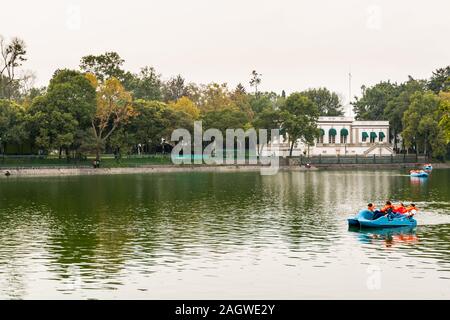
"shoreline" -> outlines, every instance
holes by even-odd
[[[21,177],[41,177],[64,176],[102,175],[139,174],[159,173],[210,172],[252,172],[259,171],[263,168],[268,168],[268,166],[256,165],[149,165],[151,166],[131,167],[108,168],[66,167],[51,167],[29,168],[0,168],[0,178]],[[384,170],[407,169],[417,168],[421,164],[415,163],[401,163],[395,164],[328,164],[316,165],[308,168],[297,166],[280,166],[278,171],[289,171],[293,172],[297,171],[348,170]],[[432,165],[435,169],[446,168],[450,168],[450,163],[436,163]],[[6,173],[9,172],[9,177]]]

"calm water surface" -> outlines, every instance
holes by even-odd
[[[91,298],[95,299],[132,298],[260,298],[283,299],[318,298],[404,298],[450,298],[450,170],[434,170],[429,180],[413,180],[403,171],[337,171],[283,172],[273,176],[262,176],[257,173],[183,173],[163,174],[0,179],[0,298]],[[386,199],[416,203],[421,210],[417,217],[419,226],[413,230],[385,230],[362,232],[348,229],[346,218],[371,202],[381,205]]]

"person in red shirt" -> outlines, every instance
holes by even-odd
[[[391,201],[387,201],[384,207],[379,211],[375,211],[374,213],[373,220],[375,220],[387,214],[392,212],[393,207]]]
[[[415,215],[419,210],[414,203],[412,203],[406,208],[407,214],[408,212],[408,217],[411,217]]]
[[[401,204],[400,202],[400,205],[396,206],[393,207],[393,211],[394,213],[403,214],[407,213],[407,209],[402,202]]]

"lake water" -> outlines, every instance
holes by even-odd
[[[450,170],[435,170],[427,180],[411,179],[405,171],[333,171],[281,172],[273,176],[262,176],[258,173],[173,173],[162,174],[0,179],[0,298],[112,299],[116,298],[131,299],[253,298],[257,299],[352,298],[371,299],[388,298],[450,298]],[[415,202],[420,209],[417,228],[413,230],[389,230],[369,231],[349,230],[345,219],[371,202],[381,205],[388,199],[395,201]]]

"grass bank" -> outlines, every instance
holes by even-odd
[[[28,168],[91,168],[93,167],[92,163],[95,157],[89,157],[86,159],[70,159],[54,157],[21,156],[15,156],[1,157],[0,155],[0,168],[5,169]],[[123,157],[120,159],[115,159],[113,155],[104,155],[101,160],[101,168],[118,168],[139,167],[153,165],[171,165],[171,160],[170,155],[153,155],[137,156]]]

